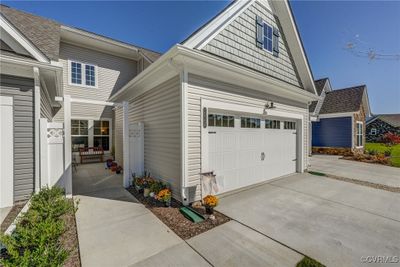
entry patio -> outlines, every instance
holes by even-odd
[[[175,257],[173,260],[184,263],[205,261],[197,253],[190,249],[188,245],[166,226],[153,214],[140,203],[127,191],[123,187],[123,174],[116,174],[106,169],[104,163],[95,163],[91,164],[81,164],[77,166],[77,170],[73,172],[73,198],[79,201],[76,219],[82,266],[128,266],[142,261],[154,255],[162,253],[167,250],[174,251],[178,254],[184,251],[184,255]]]

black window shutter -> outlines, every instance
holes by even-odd
[[[257,16],[256,19],[256,41],[257,47],[262,48],[263,46],[263,21],[261,17],[259,16]]]
[[[279,56],[279,36],[280,38],[279,29],[275,27],[273,29],[273,55],[277,57]]]

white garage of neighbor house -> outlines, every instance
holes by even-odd
[[[144,125],[144,153],[143,160],[144,170],[170,183],[175,197],[185,203],[201,199],[201,173],[215,171],[218,194],[297,172],[303,172],[308,166],[309,102],[318,99],[309,65],[289,5],[288,1],[238,1],[232,3],[222,12],[180,44],[172,48],[110,98],[112,102],[128,101],[123,108],[117,107],[115,112],[115,142],[116,160],[125,164],[125,181],[131,174],[143,171],[135,159],[135,151],[127,151],[130,146],[123,142],[123,130],[138,124]],[[135,136],[135,130],[131,128],[130,136]]]

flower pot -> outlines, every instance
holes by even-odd
[[[213,207],[206,207],[206,214],[210,214],[209,215],[213,214]]]
[[[150,189],[149,188],[145,188],[143,193],[144,195],[144,197],[148,197],[150,193]]]
[[[154,192],[150,192],[149,196],[153,198],[154,198],[155,194]]]
[[[164,203],[165,207],[170,207],[171,205],[171,200],[166,201]]]

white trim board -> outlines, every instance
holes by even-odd
[[[319,119],[329,118],[346,117],[353,117],[353,115],[357,112],[348,112],[344,113],[339,113],[323,114],[318,116]]]
[[[8,207],[13,206],[14,200],[14,132],[14,120],[13,101],[13,97],[7,96],[0,96],[0,106],[1,110],[0,115],[1,124],[0,133],[0,146],[1,144],[0,153],[0,208]]]

